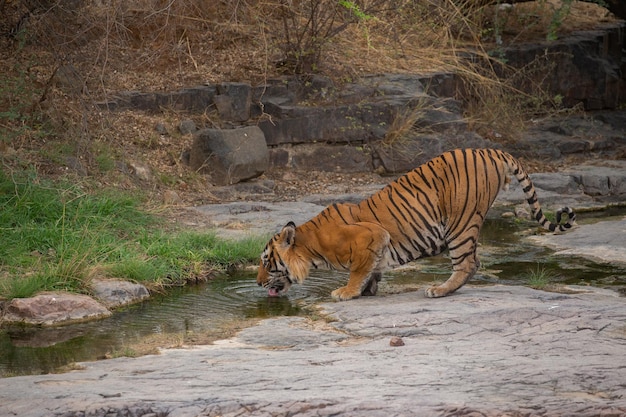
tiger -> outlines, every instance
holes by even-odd
[[[375,295],[383,272],[423,257],[435,256],[447,249],[452,265],[452,274],[444,283],[426,288],[425,295],[431,298],[444,297],[456,291],[473,277],[480,265],[477,253],[477,241],[487,213],[500,190],[508,189],[511,173],[521,185],[534,219],[546,230],[556,233],[564,232],[576,225],[576,214],[569,206],[557,210],[555,223],[549,221],[543,213],[533,184],[520,162],[508,153],[495,149],[456,149],[442,154],[407,173],[359,203],[336,203],[328,206],[313,218],[299,226],[291,221],[271,238],[262,252],[256,282],[267,290],[270,297],[285,294],[294,283],[302,284],[312,269],[323,268],[350,272],[347,284],[332,291],[331,295],[334,300],[349,300],[360,296]],[[560,222],[564,212],[568,216],[565,223]]]

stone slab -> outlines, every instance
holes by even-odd
[[[443,299],[428,299],[420,292],[373,297],[321,305],[333,323],[289,317],[269,319],[242,331],[237,337],[208,346],[163,351],[162,355],[117,359],[81,364],[85,369],[63,374],[31,376],[0,379],[0,415],[29,417],[66,416],[251,416],[297,415],[303,417],[340,415],[351,416],[448,416],[453,415],[508,416],[617,416],[626,414],[626,387],[623,376],[626,370],[626,299],[606,290],[574,294],[558,294],[511,286],[478,287],[466,286],[454,295]],[[402,336],[405,346],[391,347],[391,336]]]
[[[17,325],[51,326],[73,322],[87,321],[110,316],[112,313],[102,304],[86,295],[69,293],[60,292],[43,292],[29,298],[15,298],[8,302],[0,312],[0,321]]]
[[[626,265],[626,217],[620,220],[607,221],[591,224],[580,225],[575,229],[567,233],[558,235],[548,234],[528,237],[534,243],[547,246],[556,251],[555,255],[574,255],[583,257],[597,261],[607,263]]]
[[[280,202],[276,203],[264,202],[232,202],[230,203],[199,206],[192,209],[206,215],[215,231],[221,237],[236,239],[248,236],[255,236],[270,235],[277,232],[290,221],[300,224],[307,221],[321,211],[325,207],[317,204],[301,202]]]

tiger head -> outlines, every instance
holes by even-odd
[[[267,289],[269,296],[277,296],[286,293],[293,283],[300,283],[305,279],[308,274],[308,267],[303,268],[304,263],[298,254],[298,248],[296,245],[296,226],[293,222],[289,222],[282,230],[271,238],[262,253],[257,278],[257,284]]]

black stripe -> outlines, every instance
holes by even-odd
[[[449,233],[455,230],[460,230],[461,234],[467,227],[471,220],[471,216],[464,224],[461,228],[461,223],[463,220],[465,213],[469,213],[468,207],[469,199],[469,178],[461,178],[461,172],[459,169],[458,165],[456,166],[460,185],[463,180],[467,186],[465,188],[465,198],[462,202],[462,207],[455,207],[454,210],[457,215],[456,220],[453,224],[449,225]],[[463,154],[465,156],[463,159],[463,166],[465,170],[465,174],[468,174],[467,163],[467,157]],[[448,241],[452,241],[453,239],[449,237]],[[458,186],[454,189],[459,190]]]
[[[474,223],[470,225],[472,219],[471,217],[467,220],[463,226],[456,229],[451,230],[447,231],[445,238],[448,243],[448,245],[453,242],[457,240],[460,236],[472,229],[479,229],[482,224],[484,219],[481,217],[480,224]],[[451,234],[454,230],[458,230],[455,235],[451,235]]]
[[[400,214],[404,220],[406,223],[408,219],[404,215],[400,209],[395,201],[395,200],[391,194],[389,196],[389,202]],[[390,207],[388,205],[387,209],[399,226],[402,226],[402,223],[398,221],[398,220],[397,216],[393,213]]]
[[[329,216],[329,208],[326,208],[320,213],[320,217],[321,216],[326,219],[326,220],[330,222],[331,220]]]
[[[372,198],[370,198],[366,200],[366,203],[370,212],[379,224],[381,224],[381,222],[377,215],[376,214],[375,210],[377,207]],[[375,207],[373,208],[372,209],[372,204]]]
[[[425,249],[429,246],[428,241],[432,241],[432,237],[436,228],[433,219],[427,219],[419,208],[412,206],[409,202],[403,195],[399,194],[399,197],[404,201],[407,214],[411,217],[411,222],[408,223],[417,239],[422,242],[418,242],[414,239],[409,237],[407,234],[403,233],[408,239],[416,250],[423,254]],[[419,220],[411,213],[413,213],[420,219]],[[423,233],[426,233],[430,236],[427,236]]]
[[[418,188],[415,193],[417,198],[418,202],[420,202],[422,206],[428,213],[433,220],[441,218],[441,210],[438,204],[435,206],[427,194],[422,190]],[[424,201],[419,197],[422,196]]]
[[[345,219],[340,211],[337,203],[335,203],[331,205],[335,210],[341,219],[345,224],[349,224],[349,222]]]
[[[415,170],[414,169],[414,173],[419,176],[427,187],[432,189],[433,187],[429,182],[428,180],[422,171],[421,167]]]

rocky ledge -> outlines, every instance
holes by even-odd
[[[7,378],[0,380],[0,415],[35,417],[52,416],[269,416],[284,415],[313,416],[350,415],[387,417],[409,415],[432,416],[598,416],[626,416],[626,388],[623,377],[626,367],[626,299],[609,291],[575,288],[568,294],[549,293],[522,287],[495,286],[481,287],[466,286],[453,296],[442,299],[426,299],[420,291],[322,305],[320,312],[327,320],[312,321],[291,317],[269,319],[239,333],[237,337],[207,346],[163,351],[162,355],[119,359],[83,364],[81,370],[63,374]]]

